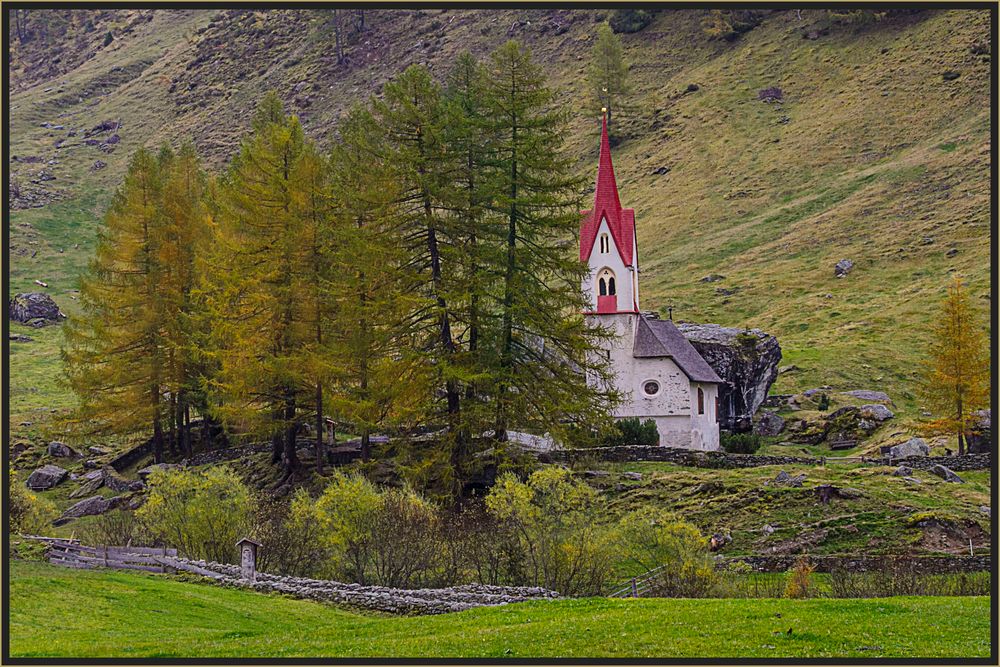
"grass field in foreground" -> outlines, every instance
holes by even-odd
[[[327,657],[381,656],[410,657],[787,657],[989,657],[990,648],[989,598],[901,598],[862,600],[630,600],[580,599],[527,603],[437,616],[391,617],[357,614],[310,602],[191,583],[160,576],[111,571],[75,571],[41,563],[10,561],[11,600],[10,650],[13,657],[179,657],[184,656],[283,657],[304,656]]]

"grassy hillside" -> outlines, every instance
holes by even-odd
[[[989,306],[989,63],[971,47],[989,41],[989,11],[933,11],[865,26],[832,26],[825,11],[776,11],[734,43],[709,40],[698,26],[704,10],[668,10],[639,33],[623,36],[635,90],[615,129],[625,139],[614,151],[623,201],[636,209],[643,284],[643,309],[663,309],[672,303],[676,318],[762,328],[778,336],[793,372],[782,374],[774,390],[785,393],[827,383],[837,388],[879,388],[890,392],[905,417],[917,414],[913,377],[926,340],[926,327],[952,273],[968,278],[976,303]],[[347,64],[335,63],[328,11],[123,11],[101,12],[92,31],[17,46],[11,80],[11,173],[27,187],[44,167],[56,179],[38,184],[58,200],[41,208],[12,211],[10,291],[34,290],[36,278],[71,316],[74,284],[93,248],[97,224],[132,150],[191,135],[210,165],[225,163],[248,124],[248,111],[268,88],[277,90],[321,144],[331,144],[336,120],[349,104],[364,99],[411,62],[427,62],[441,75],[462,48],[484,56],[509,36],[525,41],[575,112],[567,143],[583,173],[593,173],[598,129],[585,95],[585,68],[600,12],[560,10],[368,10],[365,31],[349,35]],[[55,382],[60,334],[48,330],[33,343],[11,345],[12,428],[25,437],[20,422],[44,423],[44,415],[73,401]],[[83,143],[82,131],[106,120],[122,121],[112,153]],[[832,265],[843,257],[856,262],[849,277],[835,280]],[[759,102],[758,89],[780,86],[783,103]],[[726,276],[720,282],[699,282],[711,272]]]
[[[503,658],[552,657],[874,657],[988,657],[990,649],[989,598],[897,598],[877,600],[626,600],[584,599],[526,603],[430,617],[381,617],[351,613],[315,603],[117,571],[75,571],[45,564],[14,561],[11,565],[11,655],[17,657],[364,657],[480,657]]]

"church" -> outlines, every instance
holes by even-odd
[[[722,381],[705,360],[670,320],[661,320],[654,314],[641,312],[639,308],[639,266],[634,209],[622,208],[613,168],[605,116],[603,120],[594,207],[583,213],[580,235],[580,260],[588,264],[589,272],[582,285],[590,305],[585,315],[615,333],[608,348],[603,351],[613,370],[615,386],[624,398],[614,414],[616,418],[638,417],[642,421],[653,419],[657,425],[660,445],[702,450],[719,450],[718,389]]]

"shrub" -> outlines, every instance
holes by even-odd
[[[8,529],[10,534],[36,534],[45,532],[52,522],[58,515],[54,505],[50,501],[38,497],[17,480],[14,470],[11,468],[9,476],[8,519]]]
[[[815,586],[812,579],[812,575],[816,567],[810,563],[808,556],[802,555],[796,561],[793,567],[789,570],[786,583],[785,592],[785,597],[795,599],[813,597],[815,594]]]
[[[734,433],[726,431],[720,431],[720,443],[722,448],[729,453],[746,454],[754,454],[759,450],[763,443],[760,435],[752,433]]]
[[[990,572],[957,573],[934,575],[920,574],[912,559],[891,559],[874,571],[852,572],[841,566],[830,571],[830,596],[836,598],[868,598],[902,596],[958,596],[991,594]]]
[[[615,540],[623,563],[633,568],[637,576],[660,567],[650,582],[649,595],[661,597],[707,597],[717,587],[719,580],[705,539],[693,525],[679,520],[669,512],[649,507],[628,514],[619,522]]]
[[[783,91],[777,87],[769,87],[759,91],[758,95],[758,99],[765,102],[783,101]]]
[[[314,577],[322,576],[329,561],[329,554],[321,538],[321,526],[314,514],[300,509],[312,506],[312,501],[303,489],[299,489],[288,504],[278,501],[263,502],[258,508],[254,533],[258,541],[263,545],[259,552],[257,565],[259,570],[289,576]]]
[[[627,9],[625,10],[613,10],[608,21],[612,29],[616,33],[634,33],[639,31],[646,27],[652,22],[655,17],[655,12],[648,10]]]
[[[818,400],[817,409],[820,411],[827,411],[830,406],[830,401],[829,396],[825,393],[821,393]]]
[[[710,38],[733,42],[742,34],[748,32],[760,24],[763,20],[765,12],[760,10],[710,10],[701,22],[702,31]]]
[[[144,525],[139,519],[134,512],[124,509],[117,509],[95,517],[81,528],[80,538],[83,543],[91,545],[110,545],[114,546],[151,545],[155,542]]]
[[[525,557],[525,583],[547,587],[565,595],[600,594],[611,571],[613,553],[609,532],[598,528],[592,518],[601,512],[600,498],[594,490],[584,483],[572,478],[571,472],[563,468],[549,467],[532,473],[524,483],[510,473],[501,476],[485,500],[488,512],[517,538]]]
[[[109,30],[105,35],[103,39],[103,46],[106,47],[111,44],[113,40],[113,36],[111,32]]]
[[[632,417],[616,421],[605,439],[605,444],[609,446],[635,445],[656,446],[659,442],[659,433],[655,421],[651,419],[641,422],[638,418]]]
[[[148,528],[150,536],[168,546],[176,547],[181,555],[194,559],[203,559],[226,563],[235,563],[237,556],[235,544],[238,539],[252,534],[255,502],[253,494],[236,473],[224,465],[200,471],[178,470],[157,470],[149,476],[150,489],[146,503],[136,511],[137,516]]]

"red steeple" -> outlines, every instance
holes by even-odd
[[[583,212],[584,218],[581,225],[580,244],[580,261],[588,262],[602,219],[606,220],[610,231],[619,252],[626,266],[632,266],[635,229],[634,210],[622,208],[613,167],[607,129],[607,117],[603,117],[599,161],[594,205],[591,210]]]

